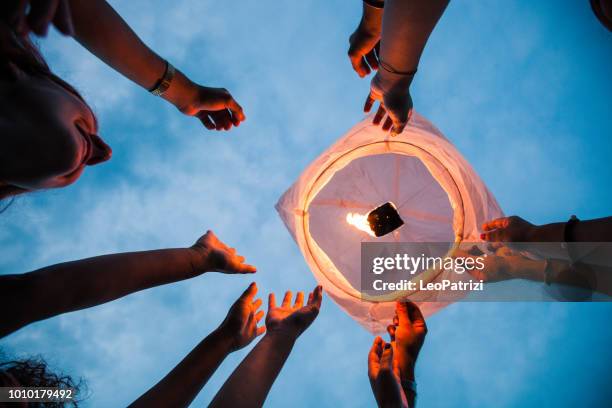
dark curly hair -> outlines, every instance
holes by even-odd
[[[69,402],[30,402],[27,407],[38,408],[43,408],[78,407],[80,402],[85,399],[84,395],[86,388],[86,384],[81,377],[76,383],[73,378],[63,373],[57,373],[50,370],[46,361],[41,356],[22,360],[13,360],[0,363],[0,387],[51,387],[64,389],[69,388],[74,389],[74,399]],[[3,406],[0,402],[0,407]]]

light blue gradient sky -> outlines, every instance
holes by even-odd
[[[223,134],[205,131],[197,120],[181,116],[173,107],[137,88],[73,43],[54,34],[40,44],[55,70],[78,87],[99,115],[102,135],[114,149],[112,162],[89,169],[74,187],[21,197],[0,218],[0,273],[22,272],[58,262],[106,253],[189,245],[210,227],[260,268],[256,278],[261,292],[311,289],[316,283],[272,206],[308,163],[362,117],[361,109],[370,83],[356,77],[346,57],[347,41],[360,16],[360,2],[307,0],[282,2],[189,0],[121,1],[111,2],[150,46],[202,84],[227,87],[246,109],[247,121],[237,130]],[[585,219],[612,214],[612,141],[612,37],[592,15],[587,1],[462,1],[453,1],[428,44],[412,89],[416,109],[439,127],[456,144],[497,197],[504,211],[540,223],[566,219],[571,213]],[[612,391],[612,304],[462,304],[454,304],[428,320],[430,330],[417,365],[420,407],[598,406]],[[135,294],[116,302],[34,324],[2,340],[0,344],[10,355],[43,354],[56,366],[88,380],[92,395],[86,406],[105,407],[126,405],[161,377],[222,320],[229,305],[249,283],[250,277],[211,275]],[[299,341],[269,396],[267,406],[374,406],[366,374],[366,354],[373,338],[326,298],[320,317]],[[242,350],[228,358],[196,400],[195,407],[207,402],[248,350]]]

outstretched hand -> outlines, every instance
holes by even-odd
[[[348,55],[354,70],[362,78],[370,74],[373,70],[377,70],[379,66],[378,56],[380,51],[380,31],[366,30],[360,26],[349,38],[349,45]]]
[[[264,315],[264,311],[259,309],[262,303],[262,299],[254,299],[258,289],[254,281],[231,307],[226,317],[219,327],[220,331],[228,336],[232,344],[232,349],[237,350],[246,346],[254,339],[265,332],[265,326],[256,327]]]
[[[187,115],[197,117],[208,130],[229,130],[233,126],[239,126],[246,118],[242,108],[236,101],[226,88],[216,88],[201,86],[189,81],[189,85],[179,91],[180,95],[173,96],[173,102],[181,112]]]
[[[231,248],[218,239],[212,231],[207,231],[207,233],[198,240],[191,248],[193,255],[192,267],[195,275],[210,271],[216,271],[229,274],[237,274],[256,273],[256,267],[244,263],[245,257],[238,255],[235,248]]]
[[[403,376],[410,377],[414,375],[414,368],[418,355],[423,344],[427,333],[427,328],[424,317],[416,304],[409,301],[404,302],[398,301],[396,304],[396,312],[393,320],[393,324],[388,326],[387,330],[390,336],[391,340],[395,345],[396,357],[399,369]]]
[[[0,10],[8,14],[8,22],[13,29],[20,35],[24,36],[32,32],[39,36],[45,36],[48,31],[49,25],[53,24],[63,35],[74,35],[74,29],[68,0],[18,0],[10,2],[6,5],[0,6]]]
[[[517,216],[509,216],[495,219],[484,223],[482,227],[483,232],[480,238],[486,241],[501,242],[529,242],[535,226],[522,218]]]
[[[400,407],[408,405],[402,393],[399,370],[396,362],[394,359],[394,353],[392,345],[386,342],[378,335],[374,340],[373,344],[368,355],[368,375],[374,395],[379,407]]]
[[[379,84],[379,73],[371,81],[370,93],[367,98],[364,107],[364,112],[369,113],[377,100],[380,104],[373,120],[373,125],[379,125],[387,113],[387,117],[382,126],[383,131],[391,130],[392,135],[400,134],[404,129],[412,115],[413,103],[408,86],[400,87],[395,90],[385,91]]]
[[[309,327],[318,315],[322,300],[322,286],[317,286],[309,296],[306,306],[304,306],[304,293],[300,291],[296,296],[293,305],[291,305],[292,295],[291,291],[287,291],[280,307],[276,305],[276,299],[274,293],[269,294],[269,299],[268,312],[266,318],[266,325],[268,333],[277,333],[288,336],[295,339]]]

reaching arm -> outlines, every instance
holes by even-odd
[[[408,407],[408,401],[405,394],[402,390],[398,363],[394,359],[394,351],[391,343],[387,343],[378,335],[374,340],[373,344],[368,355],[368,375],[373,393],[379,407],[383,408],[390,407],[396,408],[401,407]],[[414,399],[412,399],[413,404],[409,406],[414,407]]]
[[[145,89],[152,89],[163,75],[166,69],[166,61],[148,48],[114,9],[104,0],[70,0],[70,4],[73,20],[75,38],[85,47],[110,66]],[[232,125],[237,126],[245,119],[242,109],[226,89],[202,87],[194,83],[181,72],[177,70],[171,85],[162,96],[174,105],[182,112],[188,115],[197,116],[207,128],[223,129],[228,130]]]
[[[30,323],[48,318],[60,314],[98,305],[144,289],[194,277],[202,273],[215,270],[231,273],[255,273],[255,267],[243,264],[244,259],[216,238],[212,232],[208,232],[190,248],[156,250],[150,251],[107,255],[54,265],[21,275],[8,275],[0,276],[0,338]]]
[[[262,304],[261,299],[253,300],[258,288],[253,282],[233,305],[223,323],[199,344],[169,373],[158,383],[134,402],[130,407],[149,407],[153,406],[176,407],[187,407],[193,400],[224,359],[229,353],[247,345],[257,336],[264,332],[264,327],[257,328],[257,324],[263,316],[263,311],[256,311]]]
[[[290,354],[294,344],[295,340],[272,334],[267,334],[252,350],[231,375],[212,401],[209,407],[224,407],[237,406],[246,408],[262,406],[273,384]]]
[[[262,407],[265,400],[274,382],[285,363],[299,335],[310,326],[318,314],[322,298],[322,289],[319,285],[309,296],[307,305],[303,306],[304,297],[302,291],[297,294],[294,305],[291,306],[291,292],[287,292],[281,306],[277,308],[274,295],[270,294],[268,313],[266,320],[267,333],[240,364],[228,379],[211,402],[210,407]]]
[[[566,222],[562,222],[540,225],[534,225],[518,216],[512,216],[494,219],[483,224],[482,229],[481,239],[494,242],[565,242]],[[612,242],[612,217],[605,217],[596,219],[581,221],[575,223],[572,228],[570,239],[574,242]]]
[[[392,133],[400,133],[408,122],[412,107],[412,100],[409,93],[409,88],[427,40],[448,4],[449,0],[386,0],[384,9],[381,38],[380,42],[379,69],[371,84],[371,92],[366,102],[365,108],[366,112],[370,110],[375,100],[381,101],[382,105],[374,119],[375,124],[380,123],[386,111],[388,117],[383,126],[384,131],[392,128]]]
[[[386,0],[383,18],[381,49],[381,59],[396,71],[405,72],[416,71],[421,55],[429,37],[448,4],[450,0]],[[385,72],[380,74],[384,76]]]
[[[163,74],[165,69],[165,61],[143,43],[137,35],[114,9],[104,0],[70,0],[70,4],[75,32],[74,36],[76,40],[107,64],[134,82],[146,89],[152,88]],[[177,83],[186,82],[184,75],[176,75]]]

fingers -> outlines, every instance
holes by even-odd
[[[230,111],[232,115],[232,122],[234,126],[239,126],[240,122],[244,121],[246,118],[242,107],[238,104],[234,98],[230,94],[230,98],[227,102],[227,106]]]
[[[502,228],[506,228],[508,225],[508,217],[502,217],[484,223],[482,226],[482,229],[484,232]]]
[[[394,127],[392,132],[396,135],[400,133],[406,126],[411,109],[406,110],[402,109],[399,110],[395,109],[390,109],[390,106],[387,106],[387,112],[389,116],[382,129],[386,131]]]
[[[272,309],[277,307],[276,304],[275,294],[274,293],[270,293],[268,297],[268,312]]]
[[[291,304],[292,293],[291,291],[287,291],[285,294],[285,295],[282,302],[281,307],[285,308],[289,308]]]
[[[285,308],[299,309],[304,307],[304,292],[300,291],[297,293],[292,307],[291,302],[293,295],[291,291],[286,291],[284,296],[280,307]],[[319,285],[310,293],[308,299],[307,306],[312,306],[313,309],[319,309],[322,301],[322,286]],[[277,307],[274,293],[269,293],[269,309]]]
[[[55,15],[53,19],[53,24],[62,34],[70,36],[74,36],[74,29],[71,16],[70,7],[67,0],[60,0],[57,7]]]
[[[30,0],[30,10],[27,19],[28,26],[31,28],[34,33],[40,36],[45,36],[47,33],[48,27],[56,12],[60,0]]]
[[[378,335],[374,340],[372,345],[368,353],[368,374],[371,380],[373,380],[376,378],[380,364],[380,359],[382,352],[382,347],[383,339]]]
[[[387,327],[387,331],[390,337],[391,342],[395,341],[395,336],[396,326],[394,325],[388,325]]]
[[[371,73],[371,70],[367,63],[365,59],[360,55],[355,54],[351,55],[351,50],[349,50],[349,57],[354,70],[356,71],[359,76],[363,78]]]
[[[252,306],[253,310],[257,310],[262,304],[263,303],[261,299],[256,299],[252,304]]]
[[[391,133],[393,137],[402,133],[404,129],[407,124],[407,122],[396,125],[394,125],[391,129]]]
[[[255,315],[255,322],[257,323],[262,319],[265,314],[265,312],[263,311],[258,311]]]
[[[296,296],[296,297],[293,308],[295,308],[294,309],[303,307],[304,301],[304,293],[301,291],[299,291]]]
[[[488,231],[490,232],[482,233],[480,236],[481,239],[485,241],[496,242],[501,242],[505,241],[503,229],[497,229],[499,230]]]
[[[374,97],[373,99],[371,92],[368,96],[364,105],[364,112],[366,113],[370,112],[371,109],[375,101]],[[378,116],[378,113],[377,114]]]
[[[205,242],[214,242],[216,239],[216,237],[213,231],[209,230],[207,230],[207,232],[199,239]]]
[[[238,272],[243,274],[256,273],[257,271],[256,267],[252,265],[240,263],[239,265]],[[243,260],[239,262],[244,262],[244,257],[241,257],[242,259]]]
[[[413,326],[418,326],[426,328],[426,324],[425,319],[420,309],[415,303],[411,302],[406,302],[407,308],[408,306],[409,313]]]
[[[223,110],[208,112],[213,119],[215,123],[215,128],[217,131],[224,130],[228,130],[231,128],[232,124],[230,113],[227,109],[221,109]]]
[[[266,327],[264,326],[260,326],[262,327],[258,327],[256,332],[256,336],[258,336],[264,333],[265,333],[266,329]]]
[[[378,70],[379,67],[378,58],[375,52],[375,49],[372,49],[371,51],[366,54],[365,58],[372,70]]]
[[[400,301],[396,301],[396,314],[398,318],[398,325],[403,325],[412,323],[411,322],[411,321],[408,309],[407,302]]]
[[[386,131],[390,130],[393,124],[393,122],[390,116],[388,116],[385,121],[382,127],[383,130]]]
[[[239,300],[246,301],[250,303],[251,303],[258,289],[256,283],[252,282],[239,298]]]
[[[382,354],[384,340],[379,336],[376,336],[369,352],[368,358],[371,359],[376,359],[378,362]]]
[[[321,306],[323,289],[321,285],[318,285],[313,292],[312,302],[310,302],[310,305],[314,305],[318,310]]]
[[[216,129],[216,125],[215,124],[211,119],[208,112],[206,111],[201,111],[196,114],[196,116],[201,122],[208,130],[212,130]]]
[[[375,125],[379,125],[386,113],[384,106],[381,104],[378,109],[373,119],[373,124]]]

